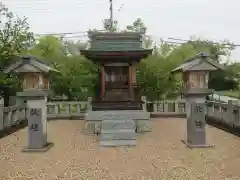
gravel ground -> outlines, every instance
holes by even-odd
[[[179,141],[185,137],[185,120],[176,118],[167,118],[163,119],[153,119],[152,123],[153,131],[149,133],[139,135],[137,147],[125,148],[99,148],[98,137],[83,135],[82,130],[84,126],[84,121],[72,121],[68,120],[54,121],[50,121],[48,128],[49,135],[48,139],[56,145],[46,153],[22,153],[21,151],[27,142],[27,130],[23,129],[4,138],[0,139],[0,180],[63,180],[156,180],[228,180],[232,179],[236,180],[240,180],[240,138],[212,127],[207,126],[207,134],[210,142],[214,143],[216,147],[212,149],[188,149]]]

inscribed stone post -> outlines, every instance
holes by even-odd
[[[53,144],[48,142],[47,141],[47,113],[46,104],[47,98],[45,97],[40,97],[36,98],[36,97],[27,100],[27,106],[28,110],[27,114],[28,124],[28,147],[24,148],[23,152],[36,151],[47,151],[51,146],[52,148]]]
[[[4,99],[0,99],[0,130],[4,129],[3,128],[3,124],[4,112]]]
[[[42,109],[40,108],[30,108],[28,113],[28,138],[29,136],[28,144],[28,148],[31,149],[39,149],[43,148],[46,144],[46,136],[44,132],[43,133],[43,128],[45,124],[43,124],[42,119]]]
[[[187,122],[187,140],[183,142],[190,148],[199,147],[211,147],[211,145],[207,145],[206,143],[205,124],[205,118],[206,110],[205,103],[203,102],[190,102],[188,103]]]

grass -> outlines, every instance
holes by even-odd
[[[230,97],[239,99],[240,97],[240,90],[227,90],[225,91],[217,91],[217,94]]]

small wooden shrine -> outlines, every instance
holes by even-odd
[[[132,32],[121,32],[117,33],[107,32],[89,32],[90,44],[90,48],[86,50],[81,50],[81,54],[85,56],[88,60],[89,59],[100,67],[99,75],[100,87],[100,93],[96,98],[92,100],[92,110],[134,110],[142,108],[142,103],[140,97],[137,96],[136,87],[137,87],[136,80],[136,66],[139,61],[144,58],[148,57],[148,55],[152,53],[152,49],[144,49],[142,40],[144,36],[140,33]]]
[[[50,68],[50,64],[33,56],[26,55],[24,56],[17,57],[17,61],[12,64],[3,71],[6,73],[14,73],[19,74],[22,80],[22,91],[27,91],[48,90],[49,88],[49,73],[53,71],[58,72],[57,70],[51,67]]]
[[[214,89],[208,89],[209,74],[211,71],[222,70],[223,70],[223,67],[219,64],[211,59],[209,55],[205,53],[202,52],[187,60],[182,64],[173,70],[172,69],[172,73],[182,73],[182,78],[184,83],[183,92],[184,95],[196,95],[205,94],[207,95],[213,93]]]

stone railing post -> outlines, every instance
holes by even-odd
[[[179,101],[177,99],[174,103],[174,111],[175,113],[179,113]]]
[[[237,116],[235,120],[234,126],[239,127],[240,127],[240,106],[238,103],[237,110]]]
[[[168,108],[169,103],[168,100],[164,100],[163,103],[164,101],[163,108],[164,108],[164,112],[168,113],[169,111],[169,106]]]
[[[158,112],[158,101],[153,101],[153,112]]]
[[[227,109],[227,118],[222,121],[224,121],[228,124],[232,126],[234,122],[234,116],[233,112],[234,114],[233,110],[234,108],[233,101],[232,100],[228,100]]]
[[[3,123],[4,119],[3,121],[4,115],[4,99],[0,99],[0,129],[1,131],[4,127],[3,126],[4,124]]]
[[[92,97],[88,97],[87,107],[87,111],[92,111],[92,106],[91,101],[92,103]]]
[[[141,100],[143,101],[142,107],[143,111],[147,111],[147,103],[146,96],[141,96]]]
[[[207,116],[213,117],[214,115],[214,110],[215,110],[214,106],[214,102],[213,101],[209,102],[211,101],[207,101],[206,106],[207,112]]]

